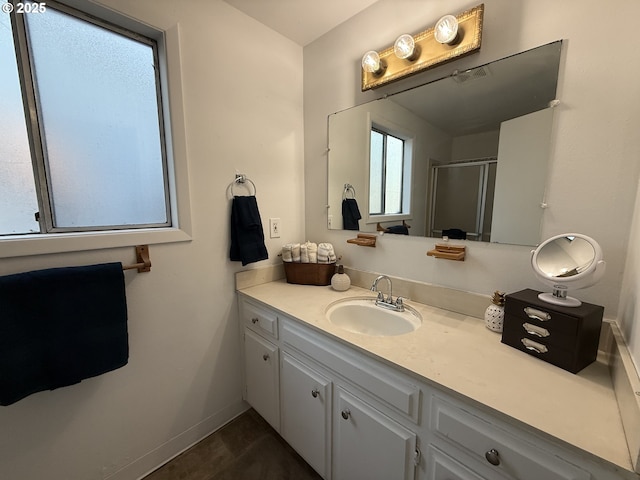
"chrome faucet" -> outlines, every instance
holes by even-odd
[[[397,311],[404,311],[404,306],[402,297],[398,296],[394,303],[392,295],[392,283],[390,278],[386,275],[379,275],[374,281],[371,287],[371,291],[378,292],[377,298],[375,302],[376,305],[385,308],[391,309]],[[382,291],[378,290],[378,282],[382,279],[386,279],[388,286],[388,296],[386,299]]]

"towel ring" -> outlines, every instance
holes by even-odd
[[[345,200],[346,199],[349,192],[351,192],[352,196],[351,198],[356,198],[356,194],[355,189],[352,185],[347,183],[348,184],[344,184],[343,196],[343,200]]]
[[[255,196],[257,192],[257,189],[253,181],[249,179],[246,175],[242,174],[236,174],[236,176],[235,180],[230,186],[230,191],[232,196],[236,196],[233,190],[233,187],[238,184],[245,185],[247,182],[251,184],[253,191],[252,195]],[[247,188],[251,194],[251,188],[247,187]]]

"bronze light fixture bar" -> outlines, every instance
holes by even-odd
[[[425,30],[413,36],[413,52],[404,58],[400,58],[398,51],[406,52],[406,48],[412,48],[406,34],[400,36],[394,45],[380,52],[371,51],[366,53],[363,58],[362,79],[362,91],[377,88],[386,84],[453,60],[457,58],[479,51],[481,45],[483,21],[484,3],[455,16],[447,15],[441,18],[436,25]],[[440,43],[446,41],[450,43]]]

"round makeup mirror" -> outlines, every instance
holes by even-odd
[[[596,283],[604,274],[606,263],[603,259],[602,249],[594,239],[585,235],[574,233],[566,233],[549,238],[532,251],[531,262],[534,271],[539,280],[553,288],[553,293],[539,293],[539,299],[548,303],[569,307],[576,307],[581,305],[581,301],[566,295],[569,288],[576,289],[588,287]]]

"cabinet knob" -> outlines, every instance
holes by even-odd
[[[341,412],[341,414],[342,418],[346,420],[350,418],[351,413],[349,409],[346,409]]]
[[[500,463],[499,452],[495,449],[491,449],[485,453],[485,457],[488,462],[493,465],[496,466],[500,465]]]
[[[262,357],[264,361],[268,361],[270,357],[269,358],[269,354],[265,353]]]
[[[252,319],[251,317],[251,321],[254,325],[255,324],[259,322],[259,318],[255,317],[253,317]]]
[[[314,388],[311,393],[311,395],[315,398],[317,398],[320,392],[319,391],[317,388]]]

